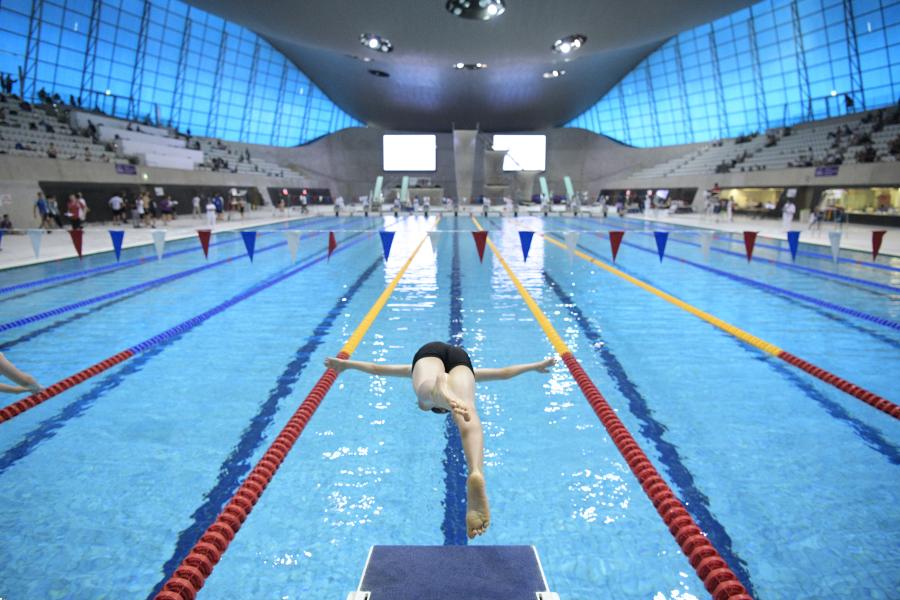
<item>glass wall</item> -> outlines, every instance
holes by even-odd
[[[331,102],[300,70],[254,32],[176,0],[0,0],[0,70],[17,80],[14,91],[33,101],[40,90],[81,99],[85,108],[99,108],[111,115],[139,120],[149,119],[199,135],[261,144],[290,145],[306,142],[339,129],[362,125]]]
[[[678,35],[651,54],[591,108],[565,125],[598,132],[632,145],[645,147],[706,141],[814,119],[820,119],[891,104],[900,100],[900,0],[768,0]]]

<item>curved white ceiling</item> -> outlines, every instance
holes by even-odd
[[[187,0],[193,5],[237,23],[262,35],[306,73],[336,104],[359,120],[388,129],[415,131],[442,131],[479,126],[484,131],[522,131],[562,125],[597,101],[640,61],[672,35],[735,11],[754,2],[741,0],[507,0],[507,11],[499,18],[485,22],[456,18],[444,9],[445,0],[274,0],[253,3],[246,0]],[[587,35],[587,43],[567,61],[550,49],[555,39],[577,33]],[[385,54],[368,50],[359,43],[359,34],[369,32],[389,38],[395,51]],[[473,71],[452,69],[453,63],[487,63],[488,69]],[[544,80],[542,72],[565,68],[566,76]],[[388,72],[391,78],[372,77],[369,68]],[[365,63],[352,57],[373,57],[373,62]]]

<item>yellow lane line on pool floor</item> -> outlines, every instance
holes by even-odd
[[[745,342],[770,354],[777,356],[781,353],[782,349],[720,319],[685,302],[612,266],[604,262],[597,260],[574,247],[571,252],[578,257],[651,293],[662,299],[667,301],[738,338]],[[548,242],[564,250],[570,250],[565,244],[550,236],[542,234],[543,238]]]
[[[517,289],[556,351],[561,357],[571,351],[561,337],[552,325],[547,317],[521,283],[491,240],[487,237],[487,243]],[[472,219],[478,230],[483,231],[482,226],[476,218],[472,215]]]
[[[429,236],[426,234],[416,247],[412,253],[387,287],[386,287],[346,342],[341,351],[349,357],[355,350],[385,305],[420,249]],[[432,230],[436,228],[440,221],[440,216],[433,225]]]

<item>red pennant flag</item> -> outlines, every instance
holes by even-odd
[[[486,231],[473,231],[472,233],[475,242],[479,257],[480,261],[484,262],[483,261],[483,257],[485,249],[488,232]]]
[[[886,230],[878,230],[872,232],[872,255],[873,261],[876,259],[881,247],[882,243]]]
[[[613,261],[616,261],[617,254],[625,232],[623,231],[610,231],[608,235],[609,235]]]
[[[70,236],[80,259],[82,256],[83,230],[79,229],[74,229],[69,231]]]
[[[337,246],[335,235],[333,232],[329,232],[328,249],[328,257],[330,260],[330,257]]]
[[[205,256],[208,258],[208,251],[210,242],[211,234],[211,230],[207,229],[200,229],[202,230],[196,230]]]
[[[758,232],[752,231],[743,232],[745,246],[747,257],[748,262],[751,261],[756,238]]]

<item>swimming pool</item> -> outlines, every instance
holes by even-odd
[[[295,266],[281,242],[277,232],[261,236],[251,265],[237,236],[220,235],[207,263],[194,240],[167,244],[174,256],[0,294],[0,322],[6,323],[237,256],[228,262],[2,331],[0,351],[47,385],[219,306],[224,309],[0,426],[0,598],[150,598],[197,540],[318,379],[324,358],[337,352],[436,220],[411,219],[320,219],[300,226],[338,232],[339,250],[326,262],[324,233],[303,238]],[[895,402],[900,338],[898,329],[728,277],[725,272],[895,322],[900,319],[898,259],[878,259],[884,269],[799,255],[795,270],[784,252],[760,246],[751,264],[723,237],[706,258],[692,232],[673,232],[662,264],[652,236],[632,221],[521,218],[481,220],[499,250],[691,514],[756,598],[893,597],[900,560],[900,427],[896,420],[536,236],[527,261],[523,263],[518,231],[627,230],[617,261],[622,270]],[[444,417],[418,411],[408,382],[347,372],[336,382],[198,596],[202,598],[341,598],[354,588],[371,544],[464,544],[464,464],[455,430]],[[551,588],[565,599],[595,597],[685,600],[709,596],[564,366],[559,363],[551,372],[478,385],[478,402],[486,437],[485,461],[493,525],[471,544],[536,544]],[[353,357],[402,364],[427,340],[452,340],[466,346],[477,368],[533,361],[552,354],[552,347],[491,250],[478,261],[470,219],[449,217],[436,225]],[[114,263],[112,255],[2,272],[2,287]],[[586,231],[577,242],[586,254],[608,259],[609,240]],[[396,231],[390,259],[384,262],[376,229]],[[151,247],[124,251],[122,261],[153,256]]]

